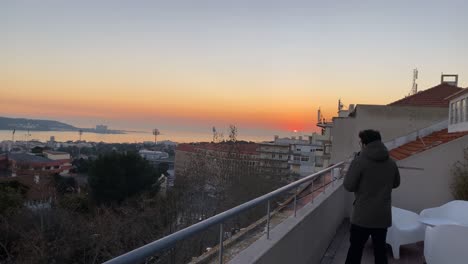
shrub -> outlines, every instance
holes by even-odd
[[[459,161],[455,163],[452,169],[452,173],[454,177],[452,185],[452,193],[455,199],[460,200],[468,200],[468,148],[464,150],[464,161]]]

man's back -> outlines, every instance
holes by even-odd
[[[354,209],[351,218],[351,223],[359,226],[371,228],[386,228],[391,226],[391,195],[392,189],[398,187],[400,183],[400,178],[398,169],[395,162],[389,158],[389,154],[384,144],[380,141],[375,141],[368,144],[362,151],[360,155],[353,160],[344,181],[344,187],[349,191],[355,193]]]

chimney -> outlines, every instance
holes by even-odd
[[[458,74],[443,74],[442,72],[441,79],[441,84],[446,84],[456,86],[458,86]],[[446,78],[449,78],[449,80],[446,80]]]
[[[276,142],[279,138],[279,136],[278,135],[274,135],[274,141]]]

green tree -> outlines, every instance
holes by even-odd
[[[166,175],[169,168],[169,164],[167,162],[163,162],[158,165],[158,172],[159,176],[162,174]]]
[[[13,212],[22,207],[24,201],[24,197],[26,193],[28,188],[24,185],[16,181],[10,181],[6,182],[0,183],[0,214],[8,214]]]
[[[452,168],[453,179],[452,186],[452,193],[455,199],[462,200],[467,200],[468,202],[468,148],[464,150],[464,159],[465,160],[456,162]]]
[[[134,195],[146,189],[151,188],[159,176],[156,170],[145,160],[135,153],[118,153],[114,152],[101,156],[91,164],[89,172],[89,185],[94,199],[99,203],[103,203],[121,202],[125,199]]]
[[[59,194],[63,195],[67,193],[71,193],[75,192],[78,186],[74,177],[65,177],[58,175],[60,174],[55,174],[54,177],[54,183],[56,190]]]
[[[72,212],[85,213],[89,213],[91,210],[91,206],[87,196],[86,195],[78,194],[67,194],[60,198],[58,205],[62,208],[68,210]]]
[[[89,169],[90,163],[90,161],[82,158],[78,159],[75,159],[72,163],[75,167],[76,168],[76,172],[81,173],[87,173]]]

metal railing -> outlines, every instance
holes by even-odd
[[[339,168],[346,162],[340,162],[330,167],[289,184],[264,195],[237,206],[179,231],[124,254],[108,261],[104,264],[138,263],[144,262],[146,258],[150,257],[166,249],[173,247],[177,242],[190,237],[207,229],[215,225],[219,224],[220,237],[219,242],[219,263],[223,264],[223,241],[223,225],[225,221],[247,210],[255,207],[263,203],[267,202],[266,236],[268,240],[270,236],[270,222],[271,210],[270,201],[274,198],[291,190],[295,189],[293,205],[294,207],[294,217],[296,217],[298,188],[303,184],[311,182],[317,178],[329,172],[333,175],[334,168]]]

